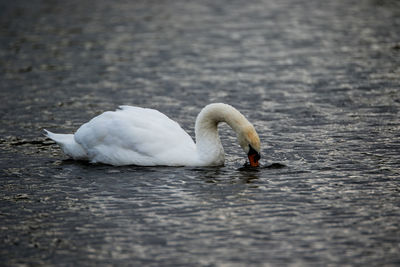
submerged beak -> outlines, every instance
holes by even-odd
[[[250,146],[249,146],[250,148],[250,152],[249,150],[248,156],[250,163],[251,166],[254,167],[258,167],[259,165],[260,154]]]

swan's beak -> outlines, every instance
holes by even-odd
[[[254,155],[248,155],[249,161],[250,161],[250,165],[253,167],[258,167],[259,165],[258,159],[261,157],[257,154],[252,154]]]
[[[250,165],[253,167],[258,167],[259,165],[260,154],[250,146],[250,150],[248,154],[249,162],[250,160]]]

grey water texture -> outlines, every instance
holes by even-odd
[[[400,2],[392,0],[263,0],[139,1],[71,0],[0,1],[0,265],[5,266],[400,266]],[[157,109],[176,121],[194,138],[194,120],[201,108],[212,102],[223,102],[235,106],[255,125],[262,142],[260,169],[245,166],[246,156],[237,143],[235,133],[225,124],[219,130],[226,154],[225,166],[218,167],[117,167],[69,160],[55,143],[43,136],[43,128],[59,133],[73,133],[81,125],[104,111],[117,109],[119,105],[132,105]]]

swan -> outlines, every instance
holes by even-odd
[[[215,166],[224,165],[225,158],[224,151],[219,136],[217,127],[220,122],[225,122],[236,132],[238,142],[249,158],[250,165],[255,167],[259,166],[260,152],[260,139],[253,125],[235,108],[230,105],[221,103],[213,103],[204,107],[198,115],[195,124],[195,134],[196,144],[192,139],[178,124],[159,111],[153,109],[130,106],[121,106],[115,111],[107,111],[95,117],[83,125],[73,134],[56,134],[44,129],[46,136],[56,142],[61,148],[65,154],[76,160],[87,160],[93,163],[102,163],[116,166],[129,165],[152,166],[160,165],[169,166]]]

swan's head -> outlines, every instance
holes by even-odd
[[[260,158],[260,141],[259,137],[257,133],[252,125],[249,125],[251,126],[244,127],[240,133],[239,131],[238,139],[239,143],[242,148],[246,153],[248,156],[250,163],[250,165],[255,167],[260,166],[258,162]]]

